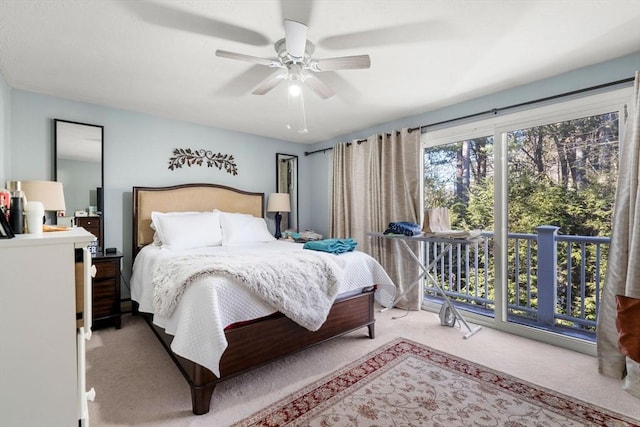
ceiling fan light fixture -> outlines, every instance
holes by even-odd
[[[296,97],[300,95],[302,90],[301,84],[306,80],[306,76],[304,74],[300,65],[294,64],[288,65],[288,70],[286,76],[287,81],[288,79],[288,91],[290,96]]]
[[[290,82],[288,90],[289,90],[289,94],[294,97],[298,97],[300,94],[302,90],[300,86],[297,82]]]

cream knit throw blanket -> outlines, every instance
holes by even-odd
[[[294,253],[278,254],[271,253],[234,256],[206,255],[187,255],[160,261],[153,275],[154,295],[153,301],[156,314],[166,317],[171,316],[188,286],[196,279],[205,276],[222,276],[242,284],[292,320],[309,330],[316,332],[324,322],[337,293],[343,276],[343,265],[335,255],[319,253],[314,251],[303,251]]]

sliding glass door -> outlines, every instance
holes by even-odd
[[[618,160],[620,120],[629,90],[621,90],[444,129],[429,131],[423,135],[424,151],[424,208],[448,207],[452,229],[482,229],[484,241],[472,247],[459,248],[433,269],[434,275],[451,298],[476,322],[593,354],[597,308],[606,270]],[[425,307],[438,303],[437,291],[425,283]]]
[[[426,210],[443,207],[448,208],[451,228],[455,230],[481,229],[490,237],[494,229],[494,211],[493,207],[494,179],[493,136],[479,135],[473,137],[424,148],[423,159],[424,206]],[[464,309],[493,317],[495,292],[493,287],[494,273],[492,250],[484,252],[475,246],[454,246],[449,254],[445,255],[440,263],[435,267],[432,275],[451,298],[463,304]],[[431,283],[425,283],[425,295],[428,300],[439,302],[439,290]],[[425,264],[430,264],[442,248],[437,245],[431,245],[425,252],[424,256],[429,258]]]
[[[602,240],[611,236],[611,220],[617,178],[619,143],[619,115],[616,110],[603,113],[506,132],[508,156],[507,169],[507,226],[509,235],[525,235],[530,237],[508,239],[508,313],[512,321],[546,330],[561,330],[569,334],[588,336],[595,333],[596,307],[608,259],[608,241]]]

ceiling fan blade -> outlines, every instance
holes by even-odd
[[[278,85],[282,81],[286,78],[285,74],[278,74],[276,76],[266,80],[259,85],[251,94],[258,95],[263,95],[267,93]]]
[[[221,57],[231,59],[240,60],[244,61],[258,64],[263,65],[274,68],[283,66],[278,60],[258,57],[222,50],[216,50],[215,55]]]
[[[304,24],[290,20],[285,20],[284,23],[286,47],[287,53],[292,57],[300,60],[304,58],[307,36],[308,27]]]
[[[450,38],[450,29],[438,21],[424,21],[413,23],[376,28],[375,29],[332,36],[321,39],[318,43],[319,46],[330,49],[351,49],[384,46],[388,46],[429,41],[433,42],[441,39],[445,34]]]
[[[349,56],[316,60],[311,62],[310,67],[313,71],[321,72],[324,71],[331,71],[351,69],[359,69],[370,68],[371,63],[369,55],[359,55],[355,56]]]
[[[258,46],[265,46],[270,44],[270,39],[264,35],[255,31],[202,15],[186,11],[172,6],[140,1],[127,1],[117,3],[135,15],[141,20],[150,24],[208,36]]]
[[[335,95],[335,93],[332,89],[316,76],[309,74],[305,75],[304,83],[308,86],[319,96],[323,99],[327,99]]]
[[[237,74],[235,74],[227,81],[222,84],[213,94],[220,97],[231,98],[237,97],[245,95],[266,79],[275,74],[281,72],[256,64],[254,64]]]

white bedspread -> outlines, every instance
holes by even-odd
[[[193,281],[202,276],[217,277],[226,277],[247,288],[289,318],[309,330],[317,331],[325,321],[336,296],[343,273],[341,258],[328,254],[310,250],[274,254],[261,252],[244,254],[240,256],[198,254],[173,257],[161,263],[155,271],[152,282],[154,286],[154,312],[166,317],[172,315],[185,290]]]
[[[277,309],[236,281],[226,277],[203,276],[193,281],[185,291],[173,314],[167,317],[155,314],[152,321],[174,337],[171,347],[175,353],[206,367],[219,377],[219,362],[227,345],[223,330],[231,324],[263,317],[276,312]],[[168,257],[202,254],[230,256],[256,252],[277,254],[290,251],[302,251],[302,245],[283,241],[275,241],[253,245],[229,247],[222,246],[176,251],[152,245],[146,247],[136,256],[131,281],[131,295],[133,300],[138,302],[140,311],[154,313],[153,299],[154,291],[152,282],[153,274],[159,262]],[[361,288],[377,284],[376,300],[385,307],[391,305],[395,295],[395,286],[389,277],[376,260],[361,252],[355,251],[336,256],[344,266],[344,275],[339,287],[338,294],[360,291]]]

